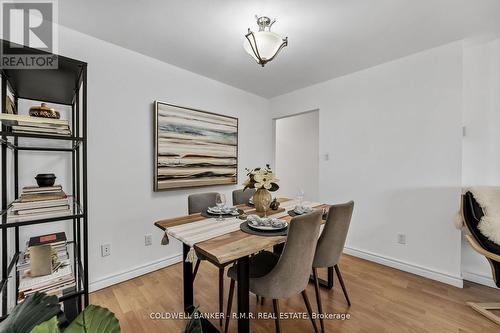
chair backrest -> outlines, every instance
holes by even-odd
[[[208,207],[212,207],[216,205],[216,199],[218,192],[208,192],[206,193],[192,194],[188,196],[188,213],[191,214],[200,213],[204,209]]]
[[[484,213],[481,207],[474,198],[472,192],[466,192],[462,198],[462,214],[465,225],[476,243],[478,245],[487,252],[492,253],[498,257],[500,254],[500,246],[491,241],[480,232],[478,226]],[[496,285],[500,288],[500,262],[492,259],[487,256],[487,260],[490,262],[494,281]]]
[[[240,189],[238,190],[234,190],[232,193],[232,199],[233,205],[246,204],[256,191],[255,189],[246,189],[244,190]]]
[[[264,284],[267,291],[265,294],[275,299],[286,298],[302,292],[306,287],[310,278],[312,263],[316,247],[321,221],[322,211],[316,210],[311,213],[293,218],[290,224],[288,235],[283,251],[279,260],[275,267],[266,275],[256,281],[256,284]]]
[[[313,263],[313,267],[317,268],[328,267],[332,267],[336,265],[342,253],[346,240],[354,206],[354,202],[351,201],[343,204],[332,205],[329,209],[327,220],[318,242]]]

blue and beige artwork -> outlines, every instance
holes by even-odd
[[[156,178],[156,190],[174,188],[226,184],[233,184],[237,182],[237,155],[238,133],[238,119],[202,111],[194,110],[157,102],[156,107]]]

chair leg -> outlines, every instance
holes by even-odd
[[[231,314],[231,310],[234,292],[235,286],[235,280],[231,279],[229,293],[228,299],[227,310],[225,320],[225,324],[224,333],[226,333],[228,332],[229,322]]]
[[[200,265],[201,261],[200,259],[197,259],[194,270],[193,275],[193,283],[194,281],[196,276]]]
[[[334,267],[338,278],[342,288],[344,295],[349,306],[351,306],[351,304],[346,288],[342,278],[342,276],[339,268],[338,265],[335,265]]]
[[[278,299],[273,299],[273,304],[275,317],[275,321],[276,333],[281,333],[280,322],[279,318],[280,316],[279,302]]]
[[[219,269],[219,313],[223,313],[223,305],[224,287],[224,271],[225,271],[224,267],[220,268]],[[219,323],[221,327],[222,325],[222,316],[219,320]]]
[[[309,300],[307,296],[306,290],[304,290],[302,291],[302,295],[305,304],[311,321],[314,329],[315,333],[318,333],[318,329],[316,323],[316,322],[313,318],[312,313],[312,309]]]
[[[313,278],[315,286],[315,290],[316,298],[317,302],[318,312],[320,315],[320,320],[321,332],[324,333],[325,331],[324,326],[324,322],[322,317],[323,313],[321,297],[319,286],[319,283],[317,273],[317,269],[313,267]]]

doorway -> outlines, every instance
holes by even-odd
[[[310,201],[315,201],[319,200],[319,110],[311,111],[275,119],[275,165],[277,176],[280,179],[279,184],[279,196],[294,198],[298,196],[299,192],[303,192],[304,199]]]

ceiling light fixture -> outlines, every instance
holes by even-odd
[[[244,47],[245,51],[249,54],[263,67],[268,62],[274,59],[281,49],[288,45],[288,37],[282,38],[279,34],[270,31],[271,27],[276,21],[276,19],[272,20],[268,17],[264,16],[260,17],[256,16],[257,24],[259,27],[259,31],[255,33],[248,28],[248,32],[245,36]]]

